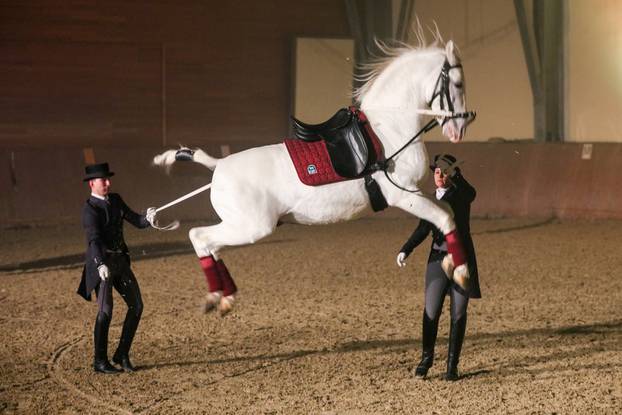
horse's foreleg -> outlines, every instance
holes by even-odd
[[[189,236],[194,248],[207,281],[208,289],[204,306],[204,312],[208,312],[218,308],[222,316],[232,310],[237,290],[236,285],[222,259],[218,258],[217,253],[222,247],[227,246],[241,245],[251,243],[271,233],[274,227],[264,226],[264,227],[245,225],[231,225],[224,222],[213,226],[193,228],[189,231]]]
[[[453,219],[453,212],[425,195],[417,194],[411,194],[406,197],[396,200],[394,206],[398,207],[420,218],[428,221],[435,225],[445,236],[449,258],[443,261],[443,267],[448,274],[453,276],[453,280],[463,288],[466,289],[468,285],[469,273],[464,248],[457,233],[455,223]]]
[[[389,202],[394,206],[399,208],[420,218],[426,220],[436,226],[442,233],[446,235],[454,232],[456,227],[453,218],[453,213],[449,207],[445,205],[441,205],[439,202],[424,194],[407,194],[406,196],[395,200],[394,203]]]

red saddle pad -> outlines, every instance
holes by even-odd
[[[299,178],[305,185],[315,186],[342,181],[347,179],[337,174],[333,169],[325,142],[321,140],[313,142],[306,142],[302,140],[286,138],[284,141]]]

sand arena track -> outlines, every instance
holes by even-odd
[[[395,255],[416,224],[416,220],[382,218],[321,227],[284,226],[268,239],[252,246],[231,249],[222,255],[242,291],[237,309],[224,319],[198,313],[205,282],[184,231],[164,233],[126,229],[126,237],[134,255],[133,267],[141,285],[145,309],[133,348],[133,360],[142,370],[129,375],[103,376],[92,373],[92,329],[96,311],[95,303],[86,303],[75,294],[81,270],[71,264],[80,260],[84,239],[78,227],[3,230],[0,245],[0,413],[192,414],[196,413],[281,414],[438,413],[446,414],[511,413],[622,414],[622,222],[540,222],[533,220],[474,220],[473,225],[484,299],[471,302],[467,333],[460,368],[464,378],[452,384],[441,380],[445,364],[448,323],[447,303],[441,320],[436,361],[428,381],[415,380],[411,373],[419,358],[424,268],[428,245],[413,252],[404,270],[395,266]],[[109,350],[114,351],[126,308],[116,295]]]

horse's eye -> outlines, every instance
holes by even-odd
[[[455,85],[456,88],[461,89],[462,89],[463,85],[463,83],[461,82],[457,82]]]

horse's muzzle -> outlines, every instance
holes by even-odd
[[[466,127],[465,125],[460,126],[456,125],[458,124],[455,120],[451,120],[443,125],[443,134],[453,143],[457,143],[461,141],[464,135]]]

